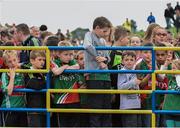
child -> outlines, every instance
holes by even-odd
[[[23,74],[17,73],[15,73],[15,69],[18,69],[18,59],[17,52],[13,50],[5,50],[3,54],[3,58],[5,63],[10,70],[10,72],[8,73],[2,73],[2,78],[1,76],[2,84],[2,89],[4,94],[3,101],[1,107],[6,108],[24,108],[25,106],[25,100],[24,93],[17,92],[13,92],[13,89],[21,88],[25,88],[25,85],[24,78]],[[3,112],[3,126],[12,127],[25,127],[27,123],[27,116],[26,112],[17,112],[15,111],[11,112],[7,111],[9,112]]]
[[[118,89],[123,90],[139,90],[139,85],[141,81],[142,80],[137,79],[136,74],[118,74]],[[141,107],[140,99],[138,94],[121,94],[120,97],[120,109],[140,109]],[[134,70],[133,68],[136,62],[136,56],[135,52],[129,51],[124,51],[122,55],[122,60],[124,67],[120,70]],[[122,116],[122,126],[125,127],[136,127],[140,126],[139,114],[125,114],[123,115]]]
[[[74,59],[72,61],[71,54],[72,52],[68,50],[62,50],[60,51],[59,52],[58,57],[59,58],[54,60],[55,65],[52,64],[51,71],[53,72],[54,78],[54,83],[53,88],[58,89],[77,89],[79,88],[79,84],[78,82],[80,78],[81,77],[77,74],[73,73],[64,73],[62,72],[66,69],[79,69],[79,66]],[[53,102],[56,108],[80,108],[80,103],[79,94],[75,93],[55,93],[54,96]],[[58,118],[59,126],[62,127],[78,127],[79,125],[79,118],[78,114],[66,113],[58,113]],[[58,46],[71,46],[70,42],[64,41],[63,41],[59,43]]]
[[[130,39],[130,44],[129,42],[130,45],[128,46],[136,46],[134,47],[138,46],[141,46],[142,45],[142,41],[140,37],[136,36],[132,36]],[[142,60],[141,51],[135,51],[136,53],[136,61],[138,62]]]
[[[141,62],[136,65],[136,70],[151,70],[152,68],[151,59],[152,61],[152,56],[151,51],[146,50],[146,51],[145,50],[141,51],[141,52],[143,59]],[[141,82],[139,86],[141,90],[150,90],[151,88],[151,74],[137,74],[137,77],[140,81],[141,79]],[[143,110],[146,109],[151,109],[151,101],[148,99],[152,98],[148,95],[146,94],[142,94],[140,95],[141,97],[141,106]],[[150,127],[151,121],[151,117],[152,116],[144,114],[146,115],[142,115],[142,126],[145,127]],[[147,46],[151,47],[154,45],[151,43],[147,43],[143,46]]]
[[[26,77],[26,87],[32,89],[38,90],[45,89],[46,87],[45,77],[44,74],[40,73],[35,73],[33,74],[28,74]],[[46,94],[44,93],[39,93],[35,92],[37,93],[26,93],[27,105],[27,107],[32,108],[46,108]],[[34,70],[38,69],[42,69],[45,63],[45,58],[46,56],[44,51],[35,50],[30,52],[30,61],[32,65],[30,68],[30,69],[34,69]],[[34,112],[29,112],[28,115],[28,126],[31,127],[45,127],[46,125],[46,117],[44,113]]]
[[[155,46],[159,44],[159,43],[166,42],[167,42],[167,33],[166,29],[165,29],[162,27],[158,26],[154,28],[153,31],[151,38],[152,41]]]
[[[80,69],[84,69],[84,51],[78,51],[76,55],[76,58],[78,65],[79,63]],[[81,114],[80,115],[81,125],[79,126],[84,127],[88,127],[89,125],[89,117],[88,113],[83,113]],[[87,94],[81,93],[80,96],[80,101],[82,110],[83,108],[86,109],[88,108],[87,103]],[[86,89],[85,79],[84,74],[79,74],[80,76],[80,82],[79,80],[80,87],[78,88],[82,89]]]
[[[158,68],[155,70],[159,70],[161,69],[162,71],[162,66],[164,65],[167,58],[167,53],[169,52],[162,50],[164,51],[158,50],[156,52],[156,66],[157,64],[156,68]],[[168,81],[167,77],[162,77],[162,75],[160,74],[156,74],[156,90],[166,90],[168,86]],[[156,109],[160,110],[162,109],[162,105],[164,101],[164,94],[157,94],[156,97]],[[164,115],[165,114],[156,114],[156,126],[159,127],[163,127],[165,126]],[[156,47],[166,47],[166,45],[162,43],[160,43],[156,45],[158,46]]]
[[[180,110],[180,96],[177,94],[166,94],[164,103],[163,108],[163,110]],[[179,90],[180,86],[180,75],[173,75],[169,74],[168,77],[169,82],[168,85],[168,90],[177,90],[175,89]],[[166,115],[166,126],[169,127],[180,127],[180,122],[179,115],[173,114],[170,114]],[[173,60],[172,63],[172,70],[177,71],[175,70],[180,70],[180,60]]]
[[[115,29],[114,36],[114,41],[115,41],[113,45],[114,46],[127,46],[129,42],[129,35],[130,35],[129,31],[125,28],[121,26],[117,26]],[[112,50],[111,52],[110,50],[110,55],[109,55],[111,60],[110,61],[108,64],[109,69],[118,70],[120,70],[122,67],[122,50]],[[112,126],[115,127],[121,127],[120,116],[120,114],[112,114]],[[112,73],[110,74],[111,80],[111,84],[113,89],[117,89],[117,82],[118,74],[116,73]],[[118,94],[114,95],[113,94],[112,109],[119,109],[119,101],[120,95]]]
[[[105,41],[106,40],[102,39],[108,35],[111,28],[111,23],[107,18],[103,17],[98,17],[94,20],[93,25],[93,31],[91,32],[87,32],[84,39],[84,44],[83,44],[86,49],[85,52],[85,69],[88,70],[94,70],[101,69],[99,70],[107,69],[107,63],[110,61],[109,56],[107,51],[97,51],[94,47],[101,46],[105,46]],[[102,73],[104,74],[96,73],[91,73],[86,75],[86,84],[88,89],[110,89],[111,87],[110,77],[109,73]],[[103,94],[89,94],[87,98],[88,98],[88,104],[89,108],[94,109],[110,109],[111,107],[111,95]],[[90,114],[90,127],[110,127],[111,125],[111,116],[108,114]]]

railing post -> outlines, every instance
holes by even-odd
[[[49,100],[50,94],[48,94],[48,90],[46,93],[46,111],[47,109],[46,118],[46,125],[48,126],[45,126],[49,128],[50,126],[50,122],[51,124],[50,119],[50,112],[48,112],[48,106],[50,105],[50,101]],[[47,73],[46,76],[46,86],[47,90],[50,88],[50,73]]]

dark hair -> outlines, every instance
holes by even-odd
[[[60,41],[58,37],[56,36],[49,36],[47,39],[46,44],[45,42],[46,46],[58,46],[59,41]]]
[[[136,53],[133,51],[124,51],[122,54],[122,60],[123,60],[125,56],[131,56],[135,58],[136,60]]]
[[[111,28],[112,27],[112,23],[106,18],[102,16],[100,17],[98,17],[94,20],[93,25],[93,29],[94,29],[98,26],[101,28],[105,28],[106,27]]]
[[[0,32],[0,35],[3,37],[9,36],[8,31],[9,30],[4,30]]]
[[[20,24],[16,26],[17,32],[21,32],[25,35],[29,35],[30,33],[30,32],[29,28],[27,24],[21,23],[23,24]]]
[[[141,46],[146,46],[153,47],[154,46],[153,43],[149,42],[147,43],[145,43]]]
[[[7,30],[4,30],[0,32],[1,37],[6,37],[10,40],[12,38],[12,34]]]
[[[2,46],[15,46],[13,42],[7,42]]]
[[[116,41],[120,38],[122,38],[128,35],[129,35],[130,31],[125,28],[126,27],[121,26],[117,26],[115,29],[114,36],[114,40]]]
[[[48,29],[46,25],[41,25],[39,29],[41,30],[39,31],[47,31],[47,29]]]
[[[158,47],[165,47],[167,46],[163,43],[159,43],[155,45]]]

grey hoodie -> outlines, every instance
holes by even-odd
[[[96,57],[99,56],[107,57],[108,59],[108,63],[110,60],[110,56],[109,58],[108,51],[106,50],[98,50],[98,52],[95,48],[95,47],[100,46],[105,46],[105,40],[103,38],[99,38],[92,32],[87,32],[84,39],[84,43],[83,45],[86,50],[84,51],[85,57],[85,69],[88,70],[95,70],[100,69],[98,64],[96,60]]]
[[[118,81],[117,86],[118,84],[118,89],[123,90],[139,90],[139,88],[136,84],[136,81],[135,81],[137,77],[136,74],[118,74]],[[126,109],[141,108],[140,97],[139,99],[139,94],[120,94],[120,109]],[[120,70],[129,70],[127,69],[125,67]]]

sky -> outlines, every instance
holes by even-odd
[[[77,27],[86,28],[92,29],[93,20],[97,17],[101,16],[105,16],[112,22],[113,26],[121,25],[125,20],[126,18],[135,20],[137,22],[138,30],[142,29],[146,30],[148,25],[147,18],[151,11],[157,20],[155,21],[163,27],[165,27],[164,11],[167,3],[171,2],[171,3],[174,8],[176,4],[176,0],[0,0],[0,23],[7,23],[11,24],[13,23],[17,24],[22,23],[26,23],[30,26],[40,26],[41,24],[45,24],[48,26],[48,30],[53,32],[57,32],[58,27],[65,33],[68,28],[71,31],[77,28]]]

